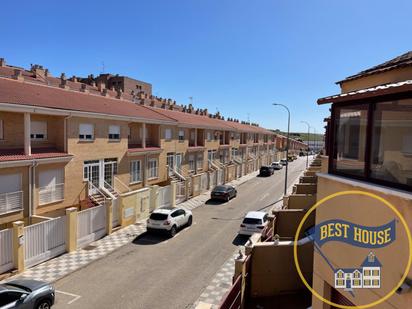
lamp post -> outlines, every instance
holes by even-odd
[[[315,154],[317,151],[317,145],[318,147],[317,142],[316,128],[312,128],[314,129],[314,142]]]
[[[273,103],[274,106],[281,106],[285,108],[287,110],[288,114],[288,126],[287,135],[286,154],[286,165],[285,176],[284,191],[284,195],[286,195],[287,191],[287,184],[288,170],[289,160],[288,162],[289,144],[290,125],[290,112],[287,106],[282,104],[277,103]]]
[[[304,121],[300,121],[303,123],[307,125],[308,129],[308,149],[306,151],[307,153],[306,168],[308,168],[308,158],[309,150],[310,134],[310,128],[311,128],[308,122]]]

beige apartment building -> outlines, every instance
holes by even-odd
[[[96,77],[79,78],[74,76],[68,79],[63,73],[59,78],[54,77],[43,67],[35,65],[28,70],[8,65],[1,58],[0,63],[0,229],[9,228],[14,221],[23,220],[29,226],[33,216],[57,217],[64,214],[66,209],[73,206],[82,209],[98,205],[101,199],[155,185],[164,186],[175,180],[186,179],[211,170],[232,169],[237,176],[250,172],[260,166],[281,158],[287,139],[254,124],[249,124],[233,119],[224,119],[220,114],[212,115],[206,111],[180,105],[169,99],[154,97],[151,93],[151,85],[134,79],[107,74]],[[290,149],[293,154],[307,147],[303,143],[291,140]]]

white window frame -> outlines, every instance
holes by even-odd
[[[208,142],[212,141],[212,132],[211,131],[207,131],[206,133],[207,139]]]
[[[47,140],[47,121],[40,121],[32,120],[30,126],[30,139],[36,141],[36,140],[40,141],[44,141]]]
[[[121,136],[121,130],[120,125],[109,125],[108,134],[108,135],[109,140],[112,140],[119,141]]]
[[[181,142],[183,142],[185,138],[185,130],[183,129],[179,129],[178,136],[178,140]]]
[[[148,160],[148,164],[147,168],[148,172],[148,179],[154,179],[158,178],[158,159],[154,158]]]
[[[164,136],[165,140],[171,140],[173,135],[172,129],[170,128],[165,128],[164,132]]]
[[[93,141],[94,139],[94,125],[89,123],[83,123],[79,124],[79,140],[84,141]],[[86,128],[88,129],[91,128],[91,132],[87,132]],[[83,131],[84,133],[82,135],[82,128],[83,126]],[[88,135],[92,137],[87,137]],[[87,133],[91,133],[92,134],[87,134]],[[83,136],[83,137],[80,136],[84,135]],[[84,132],[85,130],[86,132]]]
[[[202,170],[203,168],[203,160],[204,154],[202,153],[198,153],[196,156],[196,166],[198,170]]]
[[[134,160],[130,162],[130,184],[139,183],[142,181],[142,169],[141,160]]]

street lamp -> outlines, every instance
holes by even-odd
[[[306,152],[307,152],[306,168],[308,168],[308,157],[309,151],[310,135],[310,129],[311,127],[308,122],[304,121],[301,121],[301,123],[303,123],[307,125],[308,129],[308,138],[307,136],[308,142],[308,148]]]
[[[314,142],[315,154],[317,151],[318,145],[317,140],[316,129],[314,126],[313,130],[314,128]]]
[[[281,106],[285,108],[287,110],[288,114],[288,126],[287,135],[286,154],[286,163],[285,178],[284,191],[284,195],[286,195],[287,191],[287,185],[288,169],[289,161],[288,161],[289,143],[290,124],[290,112],[287,106],[282,104],[277,103],[273,103],[274,106]]]

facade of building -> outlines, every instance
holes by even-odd
[[[35,65],[29,70],[7,65],[2,58],[0,64],[0,229],[9,228],[14,221],[23,220],[28,226],[33,215],[55,217],[64,214],[66,208],[75,206],[82,209],[94,206],[102,194],[116,194],[126,191],[131,191],[154,185],[165,185],[175,178],[185,178],[215,169],[253,162],[257,164],[268,164],[271,160],[280,159],[286,138],[258,126],[224,118],[218,114],[213,115],[204,110],[178,105],[173,101],[152,96],[150,84],[123,77],[106,74],[95,78],[91,76],[85,79],[74,77],[67,79],[63,73],[60,78],[53,77],[44,67]],[[307,147],[301,142],[290,146],[292,152]]]
[[[332,103],[331,117],[327,119],[327,156],[323,157],[322,172],[318,174],[317,201],[335,193],[355,190],[373,194],[383,198],[394,206],[405,220],[409,232],[412,226],[412,107],[412,51],[338,82],[343,93],[317,100],[319,104]],[[396,239],[390,246],[379,253],[379,258],[384,266],[383,268],[375,256],[370,254],[357,272],[362,288],[353,294],[350,290],[355,287],[352,280],[346,281],[347,276],[353,279],[355,269],[347,270],[341,269],[338,277],[331,276],[328,268],[317,253],[314,254],[313,288],[325,298],[342,305],[363,305],[378,301],[397,285],[405,271],[409,254],[409,248],[405,228],[397,224]],[[316,210],[316,223],[334,219],[353,221],[368,227],[384,225],[397,217],[394,213],[369,196],[352,195],[349,194],[329,201]],[[333,265],[359,265],[359,248],[347,245],[344,250],[335,243],[331,243],[324,251]],[[412,271],[409,269],[403,282],[403,288],[398,289],[393,295],[373,308],[409,308],[412,300],[412,295],[406,287],[411,285]],[[334,308],[313,296],[313,309]],[[337,291],[337,287],[345,289]]]

